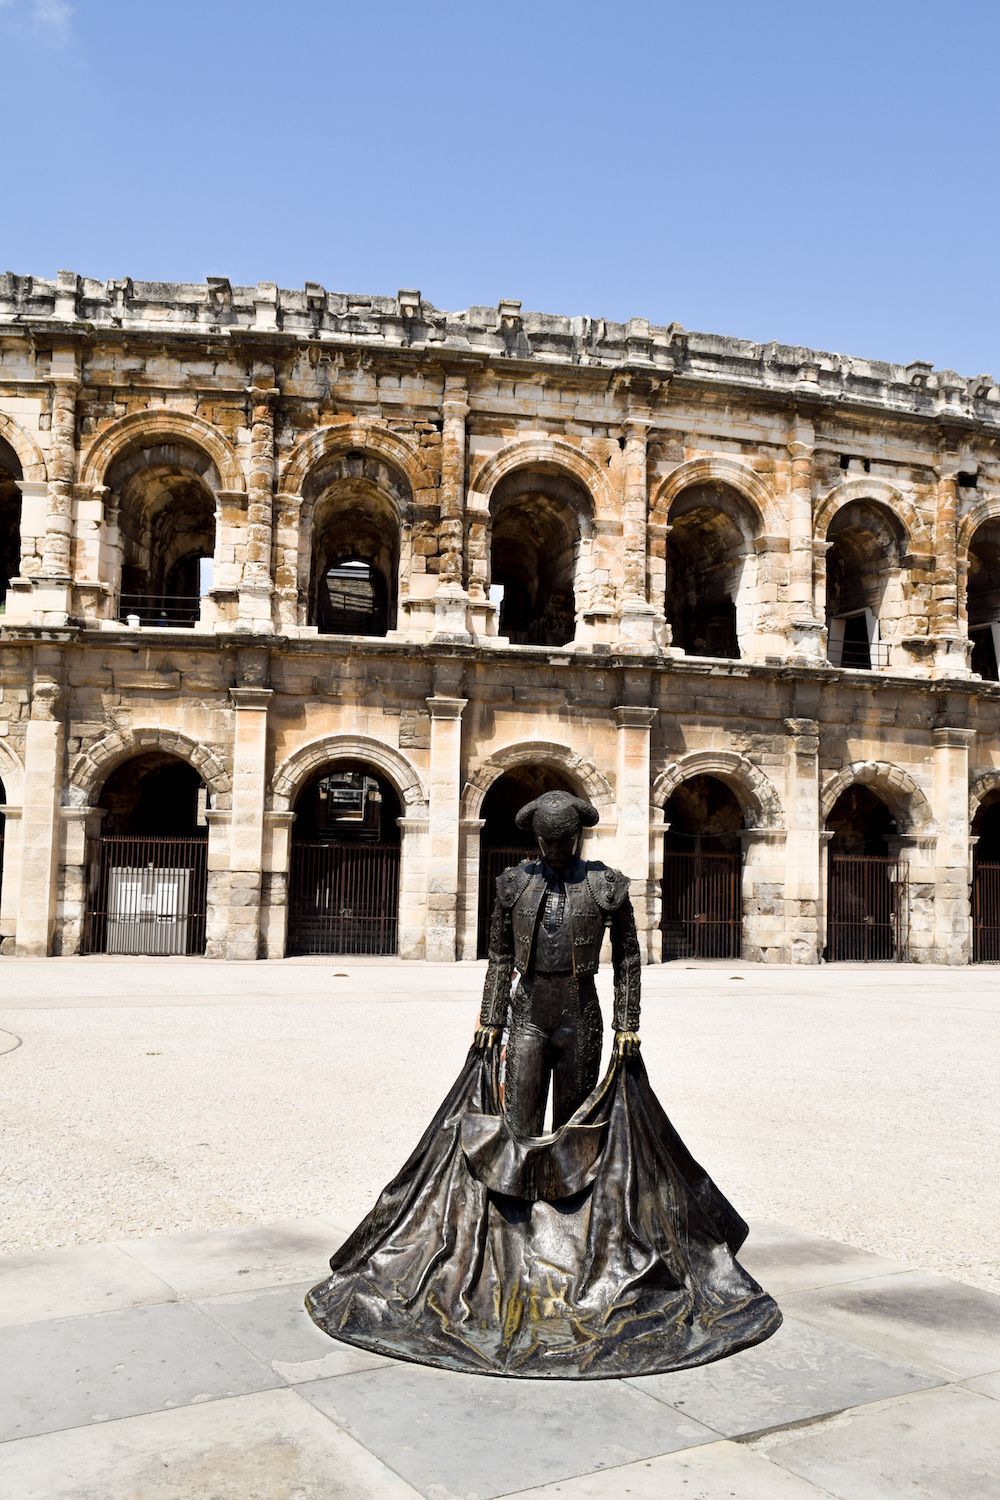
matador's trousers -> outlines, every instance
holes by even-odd
[[[576,978],[570,973],[523,977],[515,990],[506,1053],[504,1104],[509,1123],[521,1135],[537,1136],[543,1133],[545,1107],[551,1078],[553,1090],[553,1129],[561,1128],[595,1087],[599,1074],[603,1025],[593,977]]]

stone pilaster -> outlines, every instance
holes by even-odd
[[[793,660],[818,661],[823,659],[825,621],[816,615],[814,576],[813,519],[813,429],[811,423],[800,421],[795,424],[795,438],[788,446],[789,461],[788,514],[788,611],[787,638]]]
[[[786,766],[786,797],[787,829],[785,849],[785,920],[789,961],[810,965],[819,961],[821,946],[820,923],[822,907],[820,829],[819,723],[811,718],[785,719],[789,750]]]
[[[652,952],[655,916],[654,885],[650,878],[651,805],[650,782],[650,737],[657,710],[651,707],[619,705],[613,711],[617,732],[616,795],[618,818],[615,856],[619,866],[628,877],[644,961],[649,962],[659,955]]]
[[[271,558],[272,550],[275,441],[275,410],[279,397],[272,370],[267,366],[255,370],[248,394],[251,402],[251,443],[247,503],[247,517],[242,574],[239,589],[238,619],[240,628],[268,634],[273,630]]]
[[[53,353],[51,371],[51,419],[48,470],[49,481],[45,532],[39,573],[33,580],[33,615],[39,623],[58,625],[68,622],[71,605],[72,542],[74,485],[76,477],[76,409],[80,381],[76,351]]]
[[[461,753],[462,717],[467,699],[434,695],[426,699],[431,717],[429,820],[429,854],[427,878],[427,919],[426,958],[435,961],[454,961],[457,951],[460,833]]]
[[[264,687],[230,688],[230,698],[234,708],[233,775],[232,811],[229,833],[230,886],[226,958],[257,959],[260,951],[260,902],[264,843],[264,808],[266,792],[268,710],[273,690]]]
[[[647,598],[648,546],[647,524],[648,518],[647,446],[651,418],[648,414],[630,414],[623,425],[625,439],[623,493],[623,578],[620,605],[620,632],[622,641],[632,650],[654,648],[654,609]]]
[[[965,964],[971,960],[971,925],[970,902],[971,865],[969,810],[969,762],[975,731],[967,728],[940,727],[933,729],[936,839],[934,880],[935,896],[935,961],[948,964]]]
[[[54,678],[36,671],[25,743],[24,797],[22,805],[20,890],[18,899],[17,952],[20,956],[43,957],[51,951],[58,888],[59,798],[62,781],[65,732],[62,717],[62,688]]]
[[[941,454],[938,470],[934,524],[934,565],[930,583],[931,597],[929,631],[932,641],[928,656],[938,670],[965,676],[970,671],[971,649],[966,625],[961,624],[965,611],[960,608],[958,564],[958,524],[959,494],[957,476],[961,463],[958,453]]]
[[[465,478],[467,438],[466,421],[469,411],[467,385],[464,377],[446,376],[442,408],[441,476],[439,493],[440,515],[440,570],[435,598],[435,634],[466,635],[468,631],[468,595],[464,586],[465,568]]]

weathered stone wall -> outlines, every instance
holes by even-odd
[[[1000,389],[990,380],[653,327],[525,314],[515,302],[446,315],[406,290],[394,298],[354,298],[324,291],[92,281],[61,272],[57,280],[0,276],[0,458],[20,493],[20,561],[0,616],[0,774],[6,811],[0,933],[2,952],[77,951],[88,897],[88,840],[99,830],[101,786],[118,764],[153,747],[189,761],[208,789],[209,954],[277,957],[285,951],[290,835],[296,792],[323,765],[363,761],[393,784],[402,805],[400,951],[415,958],[475,955],[482,801],[494,779],[520,765],[549,765],[600,808],[588,849],[627,870],[648,958],[658,958],[665,805],[686,778],[713,775],[731,789],[742,808],[744,953],[764,961],[815,962],[826,942],[827,817],[839,790],[866,784],[891,810],[908,879],[911,956],[960,963],[970,958],[971,817],[1000,781],[1000,686],[970,673],[967,603],[970,552],[981,529],[1000,517]],[[182,507],[214,511],[213,576],[192,628],[122,620],[123,570],[183,557]],[[311,600],[319,547],[346,536],[389,573],[390,627],[382,639],[320,634]],[[501,630],[492,535],[498,524],[509,557],[522,550],[570,579],[572,638],[559,645],[511,645]],[[698,610],[700,588],[732,603],[739,659],[691,655],[674,640],[671,622]],[[833,664],[835,592],[877,618],[869,671]]]

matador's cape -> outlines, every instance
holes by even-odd
[[[722,1358],[768,1338],[782,1322],[779,1308],[735,1259],[748,1227],[688,1151],[657,1101],[640,1058],[614,1059],[604,1079],[559,1132],[536,1138],[516,1138],[500,1107],[497,1059],[473,1052],[410,1159],[331,1261],[331,1275],[309,1292],[305,1303],[314,1321],[334,1338],[387,1356],[473,1373],[522,1377],[602,1378],[634,1376],[685,1368]]]

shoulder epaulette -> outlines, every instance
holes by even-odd
[[[510,867],[501,872],[497,879],[497,896],[503,906],[512,907],[528,883],[536,866],[527,860],[518,865]]]
[[[628,878],[621,872],[595,861],[588,864],[587,875],[587,883],[593,897],[599,907],[606,912],[614,912],[628,896],[629,886]]]

